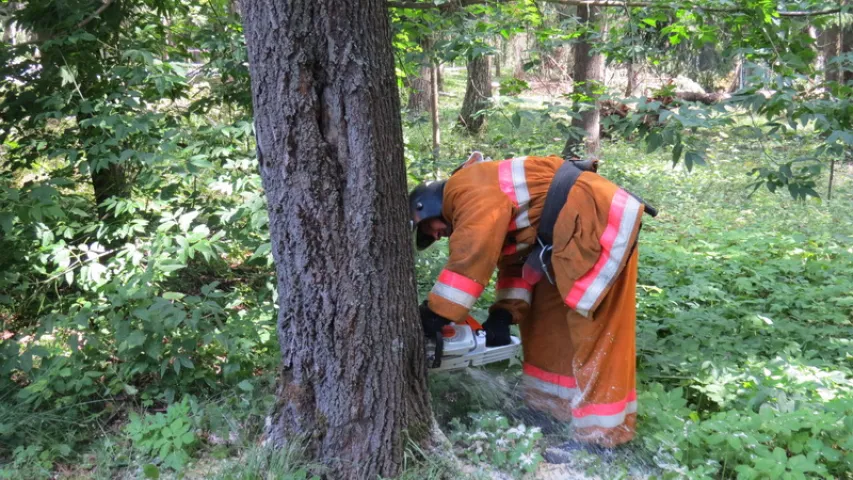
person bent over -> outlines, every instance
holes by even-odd
[[[520,326],[524,354],[523,385],[527,405],[573,424],[576,440],[609,448],[629,441],[634,437],[637,407],[635,387],[635,302],[638,262],[637,241],[644,207],[641,200],[596,173],[594,164],[564,160],[556,156],[532,156],[490,161],[477,151],[446,180],[422,184],[411,191],[409,201],[417,248],[423,250],[442,237],[449,237],[449,258],[420,311],[425,332],[430,338],[449,322],[463,323],[497,268],[496,299],[483,326],[488,347],[509,344],[511,323]]]

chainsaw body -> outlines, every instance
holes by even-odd
[[[431,372],[450,371],[502,361],[512,358],[521,347],[521,341],[516,337],[511,335],[511,344],[495,347],[487,347],[485,333],[481,328],[476,330],[469,324],[453,324],[444,327],[441,333],[441,339],[427,339],[427,360]]]

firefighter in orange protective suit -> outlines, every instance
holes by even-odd
[[[444,237],[449,237],[450,257],[420,311],[425,333],[430,337],[450,322],[463,323],[497,267],[496,299],[483,326],[488,347],[510,343],[510,324],[519,324],[524,352],[523,381],[526,404],[532,408],[573,424],[576,441],[609,448],[633,439],[636,419],[635,366],[635,294],[638,264],[637,238],[644,207],[640,200],[594,172],[580,169],[559,157],[522,157],[490,162],[477,151],[445,181],[419,185],[410,193],[410,207],[419,250]]]

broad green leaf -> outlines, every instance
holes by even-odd
[[[663,143],[663,138],[661,134],[656,132],[652,132],[647,136],[646,140],[647,146],[646,153],[651,153],[658,149]]]
[[[13,222],[15,218],[14,214],[6,212],[0,212],[0,226],[7,235],[11,235],[13,227]]]
[[[126,340],[129,348],[137,347],[143,345],[146,339],[146,335],[145,332],[138,330],[133,330],[128,336]]]

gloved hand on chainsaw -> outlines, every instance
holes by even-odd
[[[431,310],[428,305],[428,301],[425,300],[419,307],[420,317],[425,336],[431,339],[435,337],[437,333],[441,332],[443,326],[450,324],[451,322],[443,317],[442,317]]]
[[[512,322],[512,316],[510,312],[504,309],[496,308],[490,312],[487,321],[482,325],[486,333],[486,347],[504,346],[511,343],[510,332],[510,326]]]

